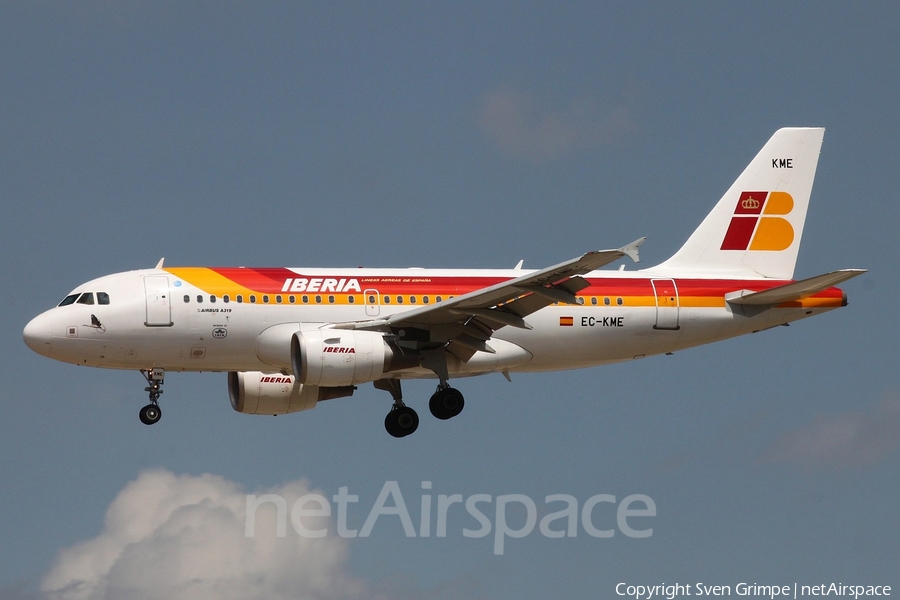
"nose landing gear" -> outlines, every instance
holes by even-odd
[[[149,425],[155,424],[161,417],[161,410],[158,405],[158,400],[162,393],[161,387],[164,381],[165,371],[162,369],[156,369],[143,370],[142,368],[141,373],[147,381],[148,385],[144,390],[149,393],[149,399],[150,403],[142,408],[139,413],[139,417],[142,423]]]
[[[149,425],[155,424],[161,417],[161,410],[157,404],[148,404],[141,409],[139,413],[139,417],[142,423]]]

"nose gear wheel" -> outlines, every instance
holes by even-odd
[[[142,369],[141,372],[148,384],[144,391],[148,392],[150,403],[142,408],[139,412],[139,417],[142,423],[149,425],[157,423],[161,417],[161,410],[158,405],[158,401],[162,393],[161,387],[164,381],[165,371],[162,369],[155,368],[153,369]]]

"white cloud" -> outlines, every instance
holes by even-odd
[[[556,158],[573,151],[589,148],[616,138],[632,128],[630,112],[625,105],[608,107],[589,97],[580,97],[570,102],[568,107],[561,109],[541,108],[532,96],[506,87],[501,87],[486,93],[481,104],[479,117],[481,127],[491,141],[505,154],[537,163]]]
[[[888,457],[900,447],[900,397],[895,395],[862,411],[854,411],[836,415],[819,415],[810,424],[782,435],[761,458],[768,462],[784,462],[805,468],[870,466]]]
[[[179,476],[164,470],[144,472],[120,492],[107,511],[103,532],[95,538],[63,550],[39,587],[46,598],[62,600],[190,599],[194,600],[334,598],[360,597],[365,587],[346,573],[347,541],[335,536],[311,540],[294,533],[288,517],[287,536],[276,537],[274,504],[263,505],[257,511],[256,536],[245,537],[247,493],[237,484],[215,475]],[[284,496],[289,512],[296,498],[311,491],[302,480],[265,492]]]

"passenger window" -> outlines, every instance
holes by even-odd
[[[210,295],[210,297],[209,299],[211,303],[215,303],[217,298],[216,297],[215,295]]]
[[[198,294],[197,297],[197,301],[198,303],[202,303],[203,301],[203,296]]]
[[[296,302],[296,298],[294,295],[290,295],[292,296],[289,296],[289,302],[290,304],[294,304]]]
[[[383,295],[383,300],[384,304],[390,304],[390,297],[385,295],[384,297]]]
[[[598,303],[597,297],[592,297],[591,300],[591,304],[593,305],[597,305]]]
[[[230,298],[227,294],[223,296],[223,302],[228,303],[230,302]]]
[[[254,295],[250,295],[249,298],[250,303],[256,303],[256,296]]]
[[[349,296],[348,297],[348,303],[350,304],[354,304],[355,302],[355,296],[351,295]]]
[[[315,298],[315,302],[318,304],[320,304],[322,300],[321,296],[320,295],[316,295]]]
[[[410,302],[411,304],[415,304],[416,302],[416,298],[415,296],[411,296],[410,298]]]
[[[304,295],[303,295],[301,299],[302,299],[302,303],[306,304],[310,301],[309,300],[308,296]]]
[[[79,294],[73,294],[64,298],[64,300],[60,302],[58,306],[65,306],[73,304],[79,296]]]
[[[109,295],[104,292],[97,292],[97,301],[99,305],[109,305],[110,303]]]
[[[439,294],[437,297],[436,295],[436,302],[442,302],[442,298]]]
[[[267,295],[263,295],[262,297],[263,303],[269,303],[269,296]]]
[[[623,300],[624,299],[620,297],[618,298],[617,299],[617,305],[621,306],[624,304]]]
[[[376,299],[374,295],[369,295],[368,298],[368,303],[373,305],[376,303]],[[74,297],[73,300],[71,301],[74,301]]]
[[[190,302],[190,296],[188,295],[184,295],[183,299],[185,304]]]
[[[397,303],[400,304],[404,303],[403,302],[403,297],[398,295],[397,299]]]
[[[243,301],[243,296],[239,294],[236,296],[236,300],[238,303],[242,303]]]
[[[283,300],[281,295],[276,295],[276,303],[281,304]]]
[[[610,304],[610,299],[607,297],[605,297],[604,300],[604,305],[609,306]]]
[[[331,295],[329,295],[328,297],[328,301],[331,305],[332,304],[335,302],[335,296]]]
[[[584,298],[582,297],[578,297],[577,300],[577,302],[579,305],[583,305],[584,303]]]
[[[93,305],[94,301],[93,293],[88,292],[82,294],[79,298],[77,302],[78,304]]]
[[[427,295],[423,297],[423,304],[428,304],[429,302],[429,295],[428,297]]]

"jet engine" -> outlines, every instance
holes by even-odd
[[[247,372],[228,372],[228,390],[232,407],[238,412],[246,414],[278,415],[312,409],[319,401],[352,395],[354,388],[350,386],[323,388],[299,383],[294,376],[275,373]]]
[[[298,380],[305,385],[315,385],[328,387],[353,385],[377,380],[390,369],[393,353],[391,347],[386,343],[383,335],[377,332],[329,329],[320,329],[294,333],[291,344],[292,369]]]
[[[421,356],[417,351],[404,348],[389,342],[381,332],[327,328],[300,330],[300,324],[288,323],[272,326],[264,331],[257,340],[257,355],[260,360],[283,373],[292,373],[298,382],[306,386],[335,387],[350,386],[381,379],[387,372],[417,367],[421,364]]]

